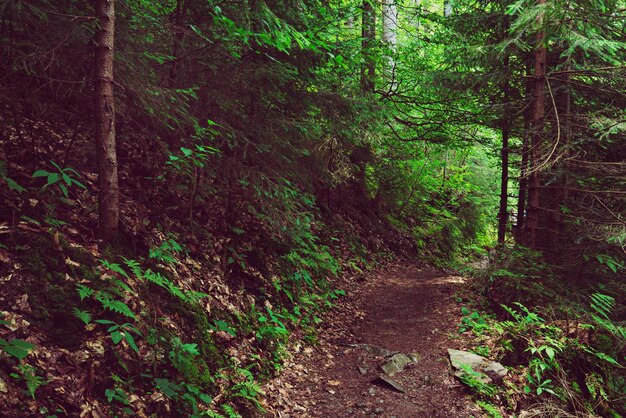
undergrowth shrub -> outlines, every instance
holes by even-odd
[[[554,274],[538,254],[521,247],[514,247],[492,255],[492,264],[476,272],[476,290],[483,293],[487,298],[496,315],[485,314],[464,308],[460,331],[472,331],[478,344],[475,350],[480,354],[494,356],[523,379],[525,384],[501,391],[502,395],[520,399],[527,405],[537,401],[548,404],[559,404],[561,409],[577,414],[597,414],[610,417],[623,416],[626,411],[626,376],[624,365],[626,361],[626,327],[616,314],[619,308],[616,297],[593,289],[577,287],[571,282],[570,288],[563,288],[564,278]],[[586,298],[572,298],[570,293],[587,294]],[[496,397],[483,396],[484,400],[497,404]],[[596,289],[605,287],[598,283]]]

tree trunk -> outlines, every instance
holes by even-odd
[[[516,222],[516,236],[515,238],[517,243],[521,243],[525,242],[524,234],[525,230],[525,216],[528,180],[528,151],[529,137],[525,133],[523,140],[521,155],[521,160],[518,199],[517,203]],[[525,132],[529,131],[530,123],[525,120]]]
[[[118,169],[116,151],[115,120],[115,109],[113,93],[113,72],[115,19],[114,0],[96,0],[95,6],[99,27],[95,35],[95,132],[97,159],[99,175],[98,213],[99,217],[98,235],[105,242],[110,242],[117,239],[119,219],[119,198]]]
[[[397,50],[397,32],[398,24],[397,20],[398,16],[395,0],[383,0],[382,7],[382,39],[389,52],[386,57],[385,64],[385,77],[388,82],[389,90],[394,92],[397,88],[397,84],[395,81],[395,65],[394,56]]]
[[[452,15],[453,9],[453,1],[451,0],[444,0],[444,17],[448,17]]]
[[[526,224],[527,229],[526,240],[526,244],[531,248],[538,249],[537,232],[539,228],[539,212],[541,179],[540,174],[540,150],[543,137],[545,121],[545,108],[546,94],[545,95],[546,78],[547,52],[545,42],[545,31],[540,29],[536,36],[536,48],[534,56],[534,100],[532,120],[532,140],[530,144],[529,159],[530,174],[528,188],[528,212]],[[545,4],[547,0],[536,0],[539,5]],[[540,24],[543,24],[543,16],[539,16]]]
[[[508,221],[508,201],[509,159],[509,149],[510,121],[507,114],[502,119],[501,125],[502,137],[501,160],[501,180],[500,201],[498,217],[498,244],[504,244],[506,236],[506,232]],[[504,96],[508,99],[508,93]]]
[[[170,68],[168,80],[168,84],[171,88],[175,86],[178,78],[179,57],[184,31],[183,32],[184,19],[186,11],[187,2],[184,0],[177,0],[176,7],[172,16],[173,32],[172,59],[169,64]]]
[[[396,51],[397,43],[397,29],[398,25],[397,20],[398,15],[395,0],[383,0],[382,9],[382,26],[383,28],[382,39],[390,48],[394,52]]]
[[[373,92],[375,87],[374,79],[375,75],[375,63],[373,49],[375,40],[376,24],[376,17],[373,5],[370,0],[364,0],[362,8],[362,53],[364,58],[361,70],[361,87],[363,92]]]

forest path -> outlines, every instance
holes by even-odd
[[[319,336],[319,345],[305,349],[288,363],[280,377],[268,385],[267,389],[274,415],[278,417],[344,417],[361,416],[397,418],[436,417],[478,417],[483,415],[465,394],[461,385],[451,374],[446,348],[461,348],[463,342],[453,337],[460,321],[460,306],[456,300],[459,293],[463,292],[465,279],[432,269],[424,269],[413,266],[392,265],[370,275],[349,294],[332,313]],[[386,359],[376,346],[406,354],[413,353],[417,362],[410,363],[403,371],[389,377],[400,385],[407,391],[402,393],[375,379],[383,373],[380,366]]]

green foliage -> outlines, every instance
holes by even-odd
[[[500,411],[497,407],[490,403],[486,401],[482,400],[477,400],[476,403],[479,406],[487,413],[490,418],[504,418]]]
[[[14,357],[19,360],[23,360],[34,348],[35,350],[35,345],[23,340],[15,339],[8,341],[0,338],[0,351]]]
[[[85,185],[76,179],[75,177],[80,177],[79,173],[75,170],[71,168],[61,168],[58,164],[53,161],[49,161],[56,170],[55,172],[51,172],[42,169],[35,171],[32,175],[33,178],[46,177],[46,184],[42,187],[42,191],[51,186],[56,186],[66,198],[70,195],[67,189],[77,185],[79,188],[86,189]]]
[[[22,380],[26,384],[27,390],[31,397],[35,400],[35,393],[38,388],[47,383],[44,378],[36,374],[36,370],[35,367],[22,363],[15,367],[17,373],[11,373],[10,376],[17,379]]]
[[[204,404],[208,405],[212,403],[213,399],[199,388],[184,382],[177,384],[166,378],[154,378],[155,387],[158,389],[167,397],[176,401],[182,402],[182,404],[187,406],[191,411],[190,416],[196,417],[203,416],[221,416],[219,415],[212,415],[210,411],[204,411],[200,412],[199,405]]]
[[[191,370],[193,358],[199,355],[200,353],[195,343],[183,343],[177,336],[171,340],[171,348],[168,357],[175,368],[184,373],[187,373]]]
[[[149,251],[149,257],[159,262],[167,264],[172,264],[176,263],[176,257],[179,253],[183,252],[183,247],[177,242],[171,238],[162,242],[159,248],[151,248]]]
[[[103,308],[110,311],[132,319],[136,319],[136,315],[126,303],[119,299],[112,292],[105,290],[95,290],[83,284],[77,284],[77,291],[81,301],[87,298],[91,298],[99,302]],[[113,288],[113,291],[117,292],[121,290],[126,291],[125,287],[117,283],[117,286]]]
[[[104,319],[99,319],[94,321],[94,322],[105,325],[108,325],[107,332],[109,332],[112,340],[115,345],[119,344],[123,339],[127,342],[131,349],[137,353],[139,353],[139,350],[132,335],[133,333],[141,337],[142,335],[138,329],[130,323],[118,324],[113,321]]]
[[[475,311],[470,312],[470,310],[465,307],[461,307],[461,312],[463,315],[459,329],[459,332],[464,332],[468,330],[471,330],[478,335],[480,334],[490,327],[487,323],[485,319],[479,312]]]
[[[263,394],[263,392],[259,384],[255,380],[254,376],[249,370],[241,368],[237,368],[235,373],[239,374],[242,379],[231,387],[230,392],[230,396],[233,398],[241,398],[251,402],[256,408],[262,412],[265,411],[259,401],[259,396]]]
[[[85,325],[88,325],[91,321],[92,320],[92,316],[89,312],[82,310],[79,309],[75,307],[73,309],[73,313],[75,317],[82,321]]]
[[[5,160],[0,160],[0,181],[5,182],[9,189],[15,191],[19,193],[25,192],[26,190],[23,186],[19,185],[16,181],[8,177],[8,172]]]
[[[487,398],[495,396],[498,392],[498,388],[494,385],[486,383],[482,380],[486,377],[481,373],[473,370],[471,366],[465,365],[460,365],[464,373],[460,376],[460,380],[472,390],[478,396]]]

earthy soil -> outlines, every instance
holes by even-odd
[[[428,417],[478,417],[483,415],[467,395],[462,385],[453,377],[447,355],[447,348],[463,349],[463,341],[455,337],[460,319],[460,305],[455,301],[464,292],[465,278],[428,268],[394,265],[366,277],[329,316],[325,329],[321,330],[318,346],[303,350],[290,361],[281,376],[267,386],[272,412],[279,417],[334,417],[371,416],[405,418]],[[384,357],[358,346],[350,346],[357,343],[373,345],[407,354],[414,353],[418,361],[390,378],[405,388],[406,393],[401,393],[375,379],[383,374],[380,365]]]

